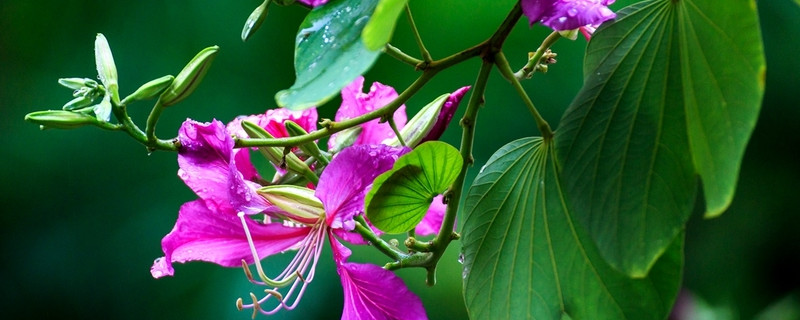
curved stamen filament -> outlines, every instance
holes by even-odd
[[[243,267],[245,274],[251,283],[274,287],[271,289],[265,289],[266,295],[260,299],[251,293],[252,304],[244,305],[241,298],[237,300],[237,309],[253,308],[253,314],[261,313],[267,315],[276,314],[280,309],[292,310],[297,306],[307,286],[314,279],[316,266],[319,260],[327,231],[323,216],[314,224],[309,233],[299,245],[299,249],[287,267],[274,279],[268,278],[264,273],[243,213],[239,214],[259,276],[263,282],[255,280],[246,263],[243,259]],[[277,301],[277,305],[270,310],[266,310],[261,307],[273,296]],[[293,284],[285,294],[281,294],[278,290],[287,287],[289,283]],[[294,295],[299,286],[299,291]]]
[[[254,244],[251,234],[247,225],[245,216],[244,212],[239,212],[237,215],[240,219],[242,223],[245,233],[254,261],[259,277],[263,282],[263,284],[276,287],[282,287],[287,285],[296,279],[296,275],[293,274],[283,279],[279,279],[285,275],[282,275],[273,280],[266,276],[260,263],[260,259]],[[246,268],[245,273],[251,275],[247,278],[252,278],[249,268]]]

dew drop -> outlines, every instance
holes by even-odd
[[[562,24],[566,22],[568,18],[566,17],[561,17],[557,19],[559,23],[563,23]]]
[[[578,14],[578,10],[575,8],[569,8],[567,12],[570,17],[574,17]]]
[[[465,267],[462,271],[462,279],[466,279],[469,275],[469,268]]]
[[[458,257],[458,260],[457,261],[461,264],[465,263],[464,262],[464,254],[462,253],[460,253]]]

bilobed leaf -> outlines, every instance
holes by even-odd
[[[294,110],[301,110],[310,108],[328,101],[344,87],[369,69],[379,56],[381,52],[367,49],[361,39],[361,33],[374,10],[378,0],[333,0],[322,6],[314,8],[307,16],[301,25],[296,38],[295,59],[294,63],[296,75],[295,83],[291,87],[276,94],[276,101],[279,106]]]
[[[644,277],[659,257],[682,232],[694,206],[699,175],[703,188],[709,216],[722,212],[731,201],[744,148],[756,121],[763,91],[763,56],[754,6],[750,0],[729,1],[723,6],[713,0],[652,0],[636,4],[620,11],[615,22],[600,27],[589,44],[584,68],[585,80],[583,87],[563,117],[555,139],[562,178],[577,220],[583,224],[596,243],[602,255],[612,266],[634,277]]]
[[[422,144],[396,161],[392,169],[380,175],[374,180],[372,188],[365,197],[365,206],[367,216],[376,227],[387,233],[401,233],[413,229],[424,217],[434,197],[444,192],[453,182],[461,171],[463,160],[458,150],[446,143],[438,141],[431,141]]]
[[[363,41],[369,50],[379,50],[390,40],[396,25],[397,19],[409,0],[379,0],[374,13],[365,27],[362,34]]]
[[[466,197],[462,235],[464,263],[463,278],[465,302],[471,319],[664,319],[670,311],[680,285],[682,262],[683,236],[676,237],[646,278],[634,279],[610,267],[600,255],[592,240],[575,220],[567,194],[559,177],[552,143],[537,137],[516,140],[503,147],[492,156],[476,178]]]

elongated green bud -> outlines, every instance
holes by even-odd
[[[324,208],[322,202],[314,195],[314,191],[308,188],[291,185],[277,185],[262,187],[256,191],[271,203],[285,211],[289,215],[288,217],[301,223],[314,223],[318,218],[324,214]]]
[[[284,153],[281,148],[275,147],[258,147],[258,150],[271,162],[277,167],[282,168],[305,177],[310,181],[316,184],[318,182],[318,178],[314,172],[310,169],[308,165],[298,158],[294,153],[290,152]],[[256,124],[248,121],[242,121],[242,127],[251,138],[274,139],[274,137],[265,130]]]
[[[252,34],[261,26],[267,15],[268,11],[269,4],[271,3],[271,0],[266,0],[252,12],[246,21],[241,34],[242,41],[247,41]]]
[[[280,148],[272,147],[258,147],[259,152],[275,166],[278,167],[283,167],[283,154]],[[256,124],[246,120],[241,122],[242,127],[249,137],[254,138],[275,138],[265,130]]]
[[[361,126],[356,126],[344,130],[331,137],[333,140],[332,146],[329,151],[333,154],[333,153],[337,153],[347,147],[353,145],[359,136],[363,129]]]
[[[219,46],[212,46],[202,50],[184,67],[164,93],[160,97],[161,104],[165,107],[173,105],[183,100],[193,92],[202,80],[210,67],[219,50]]]
[[[124,98],[120,104],[124,105],[135,100],[144,100],[149,99],[155,96],[160,93],[170,85],[171,85],[175,77],[171,75],[168,75],[163,77],[149,81],[138,88],[135,92]]]
[[[38,124],[45,128],[72,129],[88,125],[95,125],[100,123],[95,117],[86,114],[60,110],[47,110],[45,111],[39,111],[27,114],[24,120]]]
[[[407,146],[412,148],[418,145],[428,134],[436,124],[437,120],[442,109],[450,94],[448,93],[438,97],[420,110],[400,131],[401,134]],[[400,146],[400,143],[396,136],[385,140],[381,143],[392,146]]]
[[[86,78],[60,78],[57,82],[61,85],[72,90],[78,90],[84,87],[96,88],[97,84],[96,81]]]
[[[107,40],[103,34],[98,33],[96,37],[95,46],[95,52],[96,66],[99,78],[105,87],[113,102],[118,104],[120,100],[118,91],[119,91],[117,71],[111,51]]]
[[[300,149],[305,153],[313,157],[318,161],[324,165],[328,165],[329,161],[326,156],[322,155],[321,151],[316,143],[312,141],[299,146]],[[288,133],[292,136],[300,136],[308,134],[301,126],[290,120],[284,122],[285,129],[286,127]]]
[[[70,111],[90,106],[93,102],[93,98],[89,95],[80,95],[65,104],[62,108],[63,110]]]

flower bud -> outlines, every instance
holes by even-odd
[[[80,95],[65,104],[62,108],[63,110],[70,111],[87,107],[92,104],[93,98],[89,95]]]
[[[471,87],[469,86],[465,86],[451,93],[445,102],[432,129],[428,133],[420,142],[421,143],[432,140],[438,140],[444,132],[458,108],[460,102]]]
[[[434,127],[435,123],[438,118],[444,104],[450,95],[451,94],[443,94],[435,99],[420,110],[400,131],[404,141],[408,147],[412,148],[419,144],[422,139],[427,136],[430,131]],[[385,140],[381,143],[391,146],[400,146],[400,143],[397,137],[393,137]]]
[[[96,37],[95,46],[95,52],[96,66],[98,73],[98,75],[107,92],[115,103],[119,103],[118,84],[118,80],[117,71],[111,51],[107,40],[103,34],[98,33]]]
[[[356,126],[340,131],[335,135],[330,137],[334,142],[330,143],[331,147],[329,150],[330,153],[337,153],[345,148],[353,145],[361,133],[363,129],[361,126]]]
[[[218,52],[219,46],[212,46],[202,50],[184,67],[171,84],[162,94],[160,98],[161,105],[165,107],[173,105],[183,100],[193,92],[202,80],[212,63]]]
[[[27,114],[25,120],[41,125],[44,129],[46,127],[64,129],[72,129],[88,125],[95,125],[99,123],[95,117],[86,114],[59,110],[48,110],[46,111],[39,111]]]
[[[256,191],[268,201],[286,212],[289,218],[305,224],[314,224],[324,213],[324,208],[322,203],[314,194],[314,190],[302,187],[291,185],[277,185],[262,187]]]
[[[270,134],[266,130],[254,123],[246,120],[241,121],[241,125],[243,129],[249,137],[254,138],[275,138]],[[283,154],[280,148],[272,147],[258,147],[258,149],[262,154],[266,158],[276,167],[283,167]]]
[[[327,166],[328,160],[321,152],[318,146],[315,142],[309,142],[298,146],[304,153],[313,157]],[[300,136],[308,134],[301,126],[290,120],[283,122],[286,129],[290,136]]]
[[[121,105],[125,105],[130,102],[136,100],[144,100],[149,99],[160,93],[172,83],[174,79],[173,75],[168,75],[163,77],[149,81],[141,86],[133,93],[126,97],[122,100]]]
[[[106,95],[99,104],[94,106],[94,112],[98,121],[106,122],[110,121],[110,117],[112,110],[112,105],[110,101],[109,95]]]
[[[284,154],[283,148],[277,147],[258,147],[258,149],[275,167],[283,169],[305,176],[313,172],[308,166],[293,153],[289,152]],[[241,124],[246,133],[252,138],[269,139],[274,139],[274,137],[261,127],[254,123],[244,120]]]
[[[241,34],[242,41],[247,41],[252,34],[261,26],[266,17],[268,12],[268,8],[271,0],[266,0],[252,12],[246,21]]]
[[[79,90],[84,87],[96,88],[97,84],[94,80],[86,78],[60,78],[57,82],[61,85],[72,90]]]

